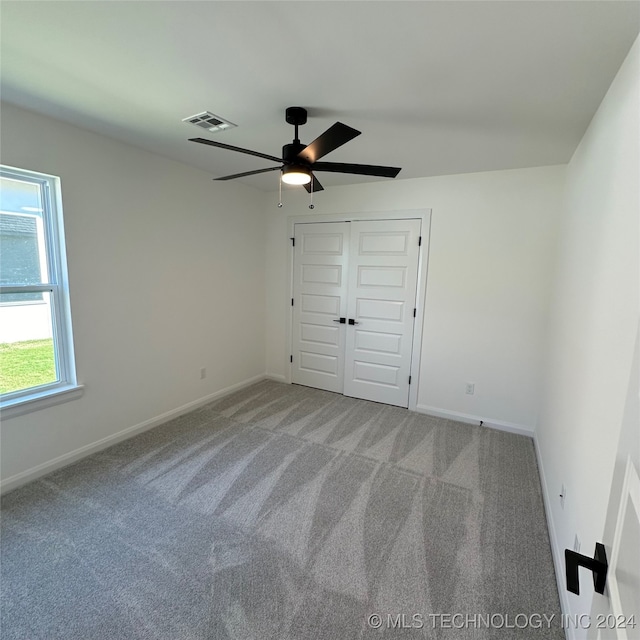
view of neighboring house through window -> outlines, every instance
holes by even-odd
[[[66,390],[76,385],[70,318],[59,179],[55,177],[2,166],[0,170],[0,393],[3,407],[12,405]]]

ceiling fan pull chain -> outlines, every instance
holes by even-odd
[[[282,175],[280,172],[279,185],[279,195],[278,208],[282,208],[283,207],[282,198]]]
[[[313,174],[311,174],[310,195],[310,200],[309,209],[314,209],[313,199],[314,185],[314,178]]]

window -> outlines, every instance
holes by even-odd
[[[76,380],[68,289],[60,188],[58,177],[2,166],[0,170],[0,403],[3,417],[8,417],[76,397],[82,392]]]

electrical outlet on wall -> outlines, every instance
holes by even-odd
[[[205,379],[207,375],[207,372],[205,367],[202,367],[200,370],[200,377],[201,379]]]
[[[475,390],[475,383],[469,382],[467,382],[465,386],[465,393],[469,395],[473,395]]]

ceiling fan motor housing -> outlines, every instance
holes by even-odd
[[[285,163],[293,163],[303,165],[309,165],[305,162],[301,158],[297,157],[302,150],[306,148],[306,145],[302,143],[293,141],[293,143],[287,144],[282,147],[282,157]]]

